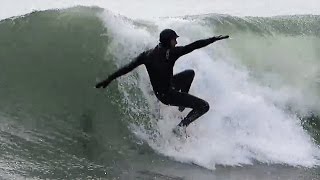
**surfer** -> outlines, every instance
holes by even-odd
[[[160,34],[160,43],[154,48],[143,52],[129,63],[110,75],[104,80],[96,84],[95,88],[104,88],[108,86],[111,81],[131,71],[142,64],[146,67],[155,95],[164,104],[172,106],[178,106],[181,112],[186,108],[190,108],[192,109],[188,114],[173,130],[174,134],[181,135],[186,132],[186,127],[209,110],[209,103],[204,100],[189,94],[188,93],[195,75],[194,71],[190,69],[173,75],[173,68],[177,59],[182,56],[191,52],[194,50],[204,47],[216,41],[229,38],[229,36],[216,36],[206,39],[199,40],[184,46],[176,46],[178,37],[179,37],[175,31],[170,29],[165,29]]]

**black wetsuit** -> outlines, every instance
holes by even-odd
[[[109,76],[110,79],[114,79],[129,72],[140,65],[144,64],[148,72],[153,89],[157,98],[163,103],[167,105],[177,106],[182,107],[192,108],[192,110],[179,124],[179,126],[187,126],[196,119],[201,116],[209,110],[209,106],[208,102],[187,93],[189,90],[194,77],[194,70],[187,70],[177,74],[173,76],[173,68],[175,63],[178,58],[195,50],[206,46],[216,41],[215,37],[207,39],[199,40],[185,46],[179,46],[172,48],[166,48],[161,46],[161,43],[154,48],[146,51],[142,53],[136,58],[131,62],[125,66],[121,68],[116,72]]]

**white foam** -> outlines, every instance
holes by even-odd
[[[307,132],[303,130],[299,120],[296,116],[282,110],[284,107],[275,106],[274,100],[279,98],[279,92],[250,81],[248,72],[245,68],[233,65],[233,57],[226,43],[221,41],[200,50],[195,51],[178,60],[175,72],[192,67],[196,72],[195,80],[191,88],[191,93],[209,101],[211,108],[209,112],[188,127],[188,133],[192,136],[185,141],[179,141],[171,133],[172,128],[178,123],[180,114],[175,107],[161,105],[160,112],[163,118],[155,126],[161,135],[154,139],[139,127],[134,130],[137,136],[147,141],[154,150],[182,162],[194,163],[213,170],[216,164],[229,165],[251,164],[253,159],[267,163],[282,163],[297,166],[303,166],[310,167],[318,164],[319,150],[313,142]],[[112,16],[108,13],[105,17],[106,24],[115,40],[111,45],[115,52],[126,49],[131,52],[114,54],[119,60],[129,61],[131,56],[135,56],[142,48],[150,48],[156,45],[159,31],[166,27],[173,27],[181,37],[178,40],[179,44],[185,44],[197,39],[207,37],[213,34],[212,29],[194,21],[189,21],[177,18],[163,19],[149,23],[154,25],[152,30],[145,28],[134,26],[118,17]],[[139,85],[149,103],[154,103],[154,97],[148,93],[149,82],[144,68],[139,68],[140,78]],[[119,64],[126,63],[123,61]]]
[[[116,0],[118,1],[110,0],[22,0],[2,0],[0,3],[0,19],[21,15],[28,13],[35,10],[41,10],[57,8],[64,8],[78,5],[91,6],[98,6],[126,16],[132,18],[144,18],[170,16],[177,16],[201,14],[212,13],[227,14],[239,16],[268,16],[281,15],[304,14],[320,14],[320,1],[316,0],[297,0],[293,1],[287,0],[272,1],[268,0],[241,0],[243,1],[235,0],[186,0],[182,1],[178,0]]]

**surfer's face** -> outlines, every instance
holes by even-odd
[[[171,47],[175,47],[177,43],[177,42],[176,38],[172,38],[174,39],[171,39],[170,43]]]

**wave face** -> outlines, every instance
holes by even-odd
[[[5,179],[29,177],[34,178],[111,178],[146,177],[173,178],[169,169],[178,165],[164,157],[214,170],[217,166],[233,166],[259,164],[283,164],[291,166],[316,167],[319,163],[319,100],[320,16],[285,16],[268,18],[250,17],[242,18],[224,15],[187,16],[176,18],[158,18],[151,20],[132,20],[98,8],[75,7],[70,9],[35,12],[19,17],[2,20],[0,24],[0,128],[1,153],[0,174]],[[175,72],[191,68],[196,71],[195,81],[191,88],[191,93],[207,100],[211,105],[211,110],[187,129],[191,137],[184,141],[178,140],[171,134],[171,130],[187,112],[181,113],[175,108],[159,104],[152,93],[146,70],[142,67],[112,83],[106,90],[101,91],[93,88],[94,84],[136,56],[140,52],[157,45],[159,31],[168,27],[175,29],[179,35],[178,43],[183,45],[199,39],[217,34],[230,34],[232,39],[219,42],[185,56],[178,61]],[[149,171],[151,169],[165,169],[164,165],[168,167],[167,176]],[[192,169],[194,175],[200,171]]]
[[[112,56],[106,52],[110,38],[104,35],[107,31],[96,14],[101,13],[101,9],[80,8],[68,9],[70,10],[35,12],[19,18],[5,20],[0,23],[1,49],[0,56],[1,62],[0,73],[1,145],[2,154],[1,159],[1,174],[12,172],[17,175],[30,177],[51,178],[64,177],[73,178],[87,176],[88,178],[103,175],[105,176],[106,168],[98,166],[99,162],[107,162],[108,172],[115,172],[116,166],[111,166],[112,162],[126,154],[124,160],[129,158],[134,144],[130,143],[128,131],[122,120],[126,119],[121,93],[117,90],[116,86],[112,86],[107,92],[102,94],[93,88],[97,77],[102,76],[115,68],[112,60]],[[110,98],[111,101],[106,101],[106,97]],[[95,169],[94,173],[91,169]]]

